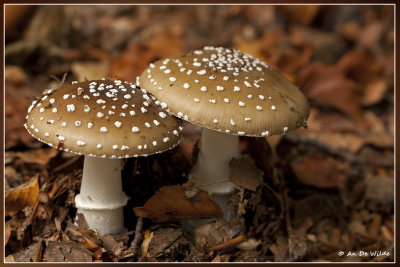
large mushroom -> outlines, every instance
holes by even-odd
[[[179,142],[181,130],[177,119],[165,113],[144,90],[137,87],[132,83],[104,79],[95,81],[75,82],[58,89],[47,90],[41,98],[34,101],[29,108],[25,127],[32,136],[49,145],[65,151],[85,156],[80,194],[76,196],[75,200],[78,211],[84,215],[89,227],[98,229],[101,234],[114,234],[123,231],[123,207],[127,202],[127,197],[122,190],[121,178],[122,158],[144,156],[164,151],[173,147]]]
[[[230,173],[229,163],[232,158],[239,157],[239,136],[256,136],[261,137],[284,134],[304,125],[309,115],[309,105],[307,100],[300,90],[282,75],[264,62],[236,50],[219,47],[204,47],[203,49],[161,60],[151,64],[140,76],[140,85],[154,95],[163,105],[167,111],[180,118],[203,127],[198,158],[190,176],[196,179],[196,183],[202,189],[212,194],[230,194],[234,189],[233,183],[228,182]]]

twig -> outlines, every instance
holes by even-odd
[[[139,246],[139,242],[143,239],[143,230],[142,232],[143,224],[143,219],[142,217],[138,217],[138,219],[136,225],[135,231],[135,235],[130,247],[133,251],[135,255],[137,255]]]
[[[228,248],[233,247],[245,241],[246,239],[247,238],[243,235],[240,235],[228,241],[221,243],[210,248],[210,251],[216,250],[220,250]]]
[[[74,157],[70,159],[64,163],[56,167],[50,172],[55,173],[56,173],[65,168],[71,165],[80,159],[80,157]]]
[[[38,247],[35,254],[34,262],[40,262],[42,258],[42,249],[43,243],[42,239],[40,239]]]

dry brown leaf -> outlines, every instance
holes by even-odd
[[[202,192],[199,193],[200,200],[191,203],[185,196],[184,191],[184,187],[177,185],[172,186],[165,186],[161,188],[147,201],[143,207],[138,207],[134,208],[135,215],[139,217],[151,218],[153,221],[158,223],[170,221],[177,221],[187,219],[191,219],[209,217],[223,217],[222,209],[210,199],[206,193]]]
[[[313,153],[305,156],[301,162],[292,162],[291,165],[293,169],[296,174],[297,179],[302,183],[314,186],[321,188],[327,188],[331,187],[344,188],[346,182],[346,178],[343,173],[342,173],[338,164],[333,158],[325,156],[319,153]]]
[[[150,243],[152,239],[154,234],[150,230],[146,229],[144,233],[144,239],[141,246],[141,251],[142,257],[147,257],[147,255]]]
[[[37,198],[39,195],[39,186],[38,179],[39,175],[36,175],[29,181],[15,188],[14,188],[7,192],[5,192],[5,216],[13,216],[25,207],[28,206],[33,206],[36,202]]]
[[[164,58],[179,54],[183,52],[184,45],[183,41],[180,37],[173,33],[169,31],[164,31],[166,32],[160,32],[162,33],[156,35],[150,40],[148,44],[149,48],[154,55],[159,58]]]
[[[105,61],[101,61],[97,62],[76,62],[72,63],[71,68],[74,75],[78,81],[85,81],[85,79],[90,80],[97,80],[106,77],[109,67],[109,62]]]
[[[234,158],[230,161],[229,165],[231,170],[230,175],[230,180],[238,186],[252,191],[256,191],[258,186],[260,185],[262,181],[263,171],[257,168],[253,159],[249,157],[242,157],[238,159]]]
[[[11,227],[9,222],[7,222],[5,223],[4,238],[5,242],[4,246],[6,246],[11,235]]]
[[[380,78],[372,81],[366,85],[363,92],[363,96],[361,100],[362,104],[366,106],[373,105],[379,103],[383,98],[388,88],[388,86],[386,80],[382,78]]]
[[[291,23],[295,24],[308,25],[313,21],[317,14],[321,6],[317,5],[283,5],[277,7],[284,12]]]
[[[58,155],[58,150],[54,148],[50,148],[42,149],[43,148],[24,152],[17,152],[17,156],[23,161],[26,163],[36,163],[41,165],[45,165],[53,158]]]

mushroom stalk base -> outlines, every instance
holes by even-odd
[[[228,194],[234,192],[234,185],[231,181],[229,183],[230,169],[229,163],[232,158],[237,158],[240,156],[239,143],[239,137],[235,135],[231,135],[216,131],[203,128],[200,143],[200,149],[197,161],[189,177],[196,180],[196,184],[201,189],[211,194]]]
[[[78,212],[83,214],[87,223],[90,228],[94,228],[98,230],[100,234],[116,234],[124,231],[123,208],[127,202],[127,198],[125,194],[122,190],[121,171],[123,162],[119,159],[107,159],[85,156],[84,162],[81,189],[80,194],[76,195],[75,200]]]

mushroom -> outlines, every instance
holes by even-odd
[[[232,182],[221,182],[229,180],[230,169],[229,164],[231,159],[240,155],[239,146],[239,136],[250,136],[261,137],[284,134],[304,125],[309,115],[309,105],[307,100],[300,90],[282,75],[267,64],[247,54],[231,49],[207,46],[203,49],[161,60],[150,64],[140,76],[140,85],[153,94],[167,111],[180,118],[203,127],[198,158],[190,176],[196,179],[196,183],[202,189],[211,194],[228,194],[234,191],[234,186]]]
[[[29,133],[40,141],[58,149],[84,156],[84,162],[80,194],[76,195],[75,200],[78,211],[84,215],[89,227],[98,229],[101,234],[113,234],[123,232],[123,207],[127,202],[127,197],[122,190],[121,173],[124,158],[143,156],[161,152],[176,146],[179,141],[181,128],[177,119],[164,113],[154,100],[154,96],[149,96],[144,89],[141,89],[132,83],[103,79],[70,84],[58,89],[48,90],[29,107],[25,126]]]

